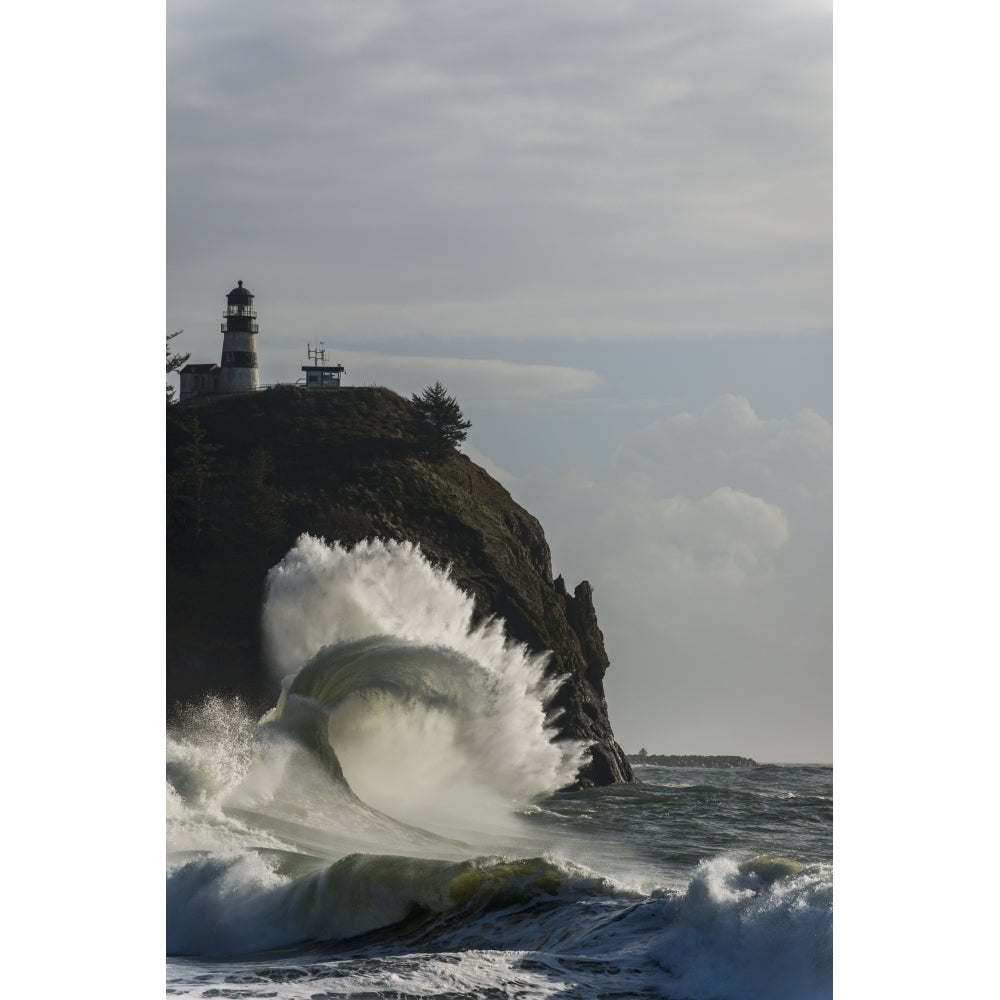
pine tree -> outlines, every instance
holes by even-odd
[[[441,457],[464,440],[471,422],[465,419],[455,398],[448,395],[444,386],[438,380],[433,387],[428,387],[421,396],[412,395],[411,401],[421,417],[427,423],[433,452],[437,457]]]

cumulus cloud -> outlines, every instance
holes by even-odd
[[[567,545],[567,558],[598,553],[606,565],[619,567],[623,575],[647,565],[687,566],[690,573],[740,566],[748,574],[768,570],[775,554],[789,541],[793,524],[797,538],[811,534],[816,513],[822,526],[830,510],[832,435],[829,423],[807,410],[790,419],[760,420],[744,397],[724,396],[699,415],[683,414],[648,426],[620,448],[611,474],[605,482],[589,482],[575,475],[561,477],[538,473],[519,482],[516,487],[529,505],[568,500],[580,522],[600,527],[600,541],[591,536],[586,547]]]
[[[832,455],[832,429],[817,413],[806,410],[789,419],[761,420],[746,398],[725,394],[699,415],[684,414],[650,425],[619,450],[615,468],[622,474],[639,473],[654,479],[662,491],[701,495],[723,483],[786,503],[829,490]]]
[[[598,575],[616,588],[639,580],[661,593],[664,587],[677,591],[710,581],[711,586],[737,587],[749,576],[770,572],[775,554],[788,540],[787,518],[779,506],[725,485],[702,497],[664,495],[655,481],[645,474],[633,474],[613,482],[591,483],[574,476],[549,476],[541,472],[513,486],[519,497],[532,497],[525,501],[530,510],[549,510],[542,524],[552,524],[550,542],[558,556],[557,562],[571,576]]]
[[[724,396],[700,414],[683,414],[648,426],[620,449],[612,475],[602,482],[540,473],[511,484],[516,498],[537,514],[546,528],[555,566],[568,580],[591,579],[613,666],[607,680],[613,719],[637,742],[669,752],[740,752],[787,760],[789,738],[803,759],[829,759],[831,642],[831,428],[815,413],[803,412],[790,419],[761,420],[743,397]],[[786,739],[783,752],[768,730]]]

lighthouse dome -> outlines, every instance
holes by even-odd
[[[231,290],[227,295],[227,299],[229,303],[248,302],[254,297],[250,290],[244,287],[241,279],[237,287]]]

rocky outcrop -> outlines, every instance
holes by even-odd
[[[367,538],[409,540],[437,565],[448,566],[455,583],[473,597],[478,618],[503,617],[508,635],[534,651],[551,650],[548,670],[567,677],[549,708],[560,738],[581,739],[592,745],[592,758],[578,776],[581,785],[632,781],[632,769],[612,733],[602,681],[609,665],[589,583],[581,582],[570,594],[561,578],[553,580],[550,553],[541,525],[481,468],[454,450],[440,459],[428,451],[422,425],[408,401],[386,389],[344,389],[322,392],[283,388],[168,409],[167,678],[168,707],[193,700],[210,691],[239,694],[262,707],[273,703],[278,688],[264,667],[259,621],[265,575],[304,531],[349,546]]]

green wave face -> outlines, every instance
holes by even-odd
[[[490,908],[526,902],[540,894],[555,895],[563,884],[563,875],[559,868],[553,863],[541,858],[530,858],[520,860],[499,862],[480,866],[470,865],[452,878],[449,888],[451,900],[457,906],[464,907],[474,903],[485,904]]]
[[[279,704],[277,718],[282,715],[288,695],[310,698],[327,709],[334,709],[347,698],[368,695],[385,694],[404,702],[415,702],[430,707],[468,712],[474,706],[466,705],[475,694],[474,679],[484,671],[475,662],[455,650],[444,647],[431,647],[386,636],[373,636],[324,649],[296,675]]]

